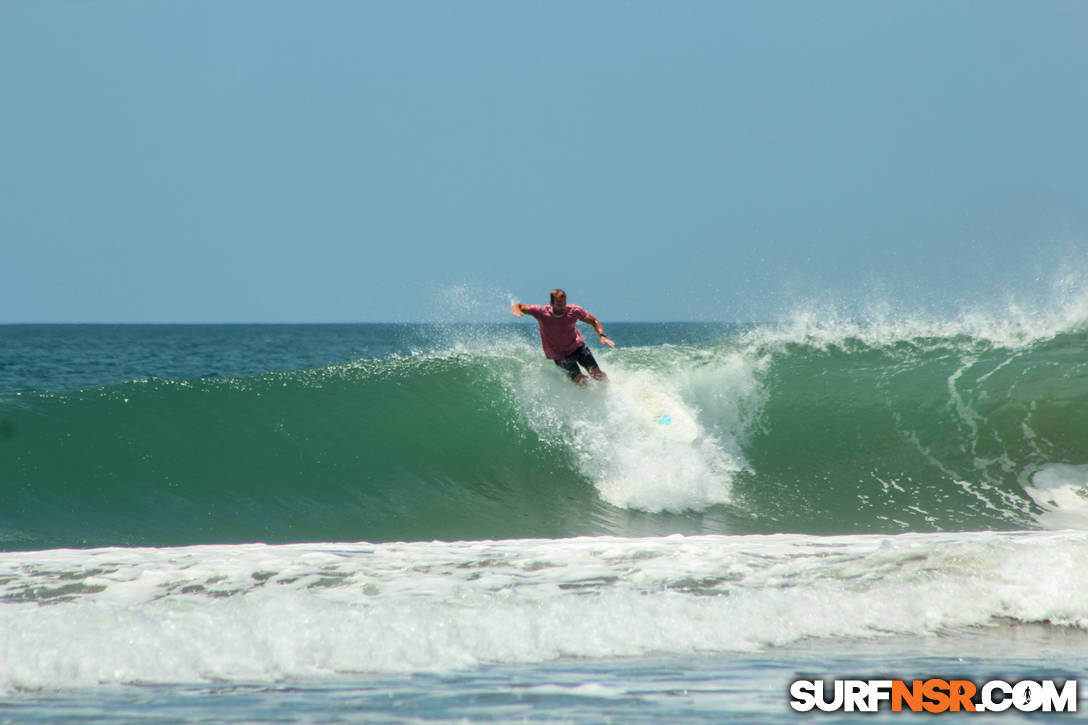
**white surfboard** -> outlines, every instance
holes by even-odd
[[[680,401],[667,394],[655,390],[642,388],[633,392],[633,399],[641,410],[644,425],[652,435],[664,437],[677,442],[691,442],[699,435],[699,426],[688,408]]]

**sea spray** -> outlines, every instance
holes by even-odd
[[[602,367],[607,363],[610,380],[581,389],[552,380],[545,384],[536,376],[513,385],[519,409],[540,438],[570,452],[579,471],[594,484],[604,500],[616,506],[653,512],[699,510],[728,502],[732,476],[745,467],[742,451],[745,429],[744,412],[757,407],[759,388],[754,379],[755,367],[737,354],[701,355],[702,350],[670,347],[602,355]]]

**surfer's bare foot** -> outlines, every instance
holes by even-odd
[[[590,375],[596,380],[600,382],[607,382],[608,379],[606,374],[599,368],[595,368],[590,371]]]

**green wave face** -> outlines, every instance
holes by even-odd
[[[577,390],[549,363],[524,346],[487,354],[432,354],[237,378],[179,381],[157,379],[55,394],[27,393],[0,400],[0,547],[9,549],[117,545],[176,545],[198,543],[464,539],[611,534],[918,531],[1035,527],[1039,508],[1024,491],[1036,473],[1057,463],[1075,468],[1088,462],[1088,372],[1081,335],[1065,334],[1015,347],[965,336],[822,342],[743,334],[708,344],[617,349],[598,354],[611,382]]]
[[[749,511],[772,519],[783,529],[809,532],[1005,528],[1033,525],[1038,508],[1023,491],[1037,472],[1054,463],[1084,464],[1088,459],[1088,369],[1080,336],[1068,335],[1015,348],[965,338],[904,340],[875,346],[855,340],[831,346],[788,345],[776,356],[763,382],[769,394],[745,450],[752,472],[737,483]]]
[[[3,415],[12,432],[4,442],[0,473],[11,496],[0,517],[8,546],[162,545],[201,542],[428,539],[519,535],[524,531],[542,534],[555,528],[524,517],[534,506],[562,507],[552,497],[573,481],[569,471],[514,425],[501,399],[489,400],[470,360],[452,358],[379,362],[236,379],[187,382],[152,380],[60,395],[22,396]]]

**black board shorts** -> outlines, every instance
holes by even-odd
[[[562,368],[572,380],[582,373],[579,369],[579,364],[587,370],[587,371],[599,367],[595,359],[587,346],[584,344],[578,348],[564,358],[554,360],[555,364]]]

